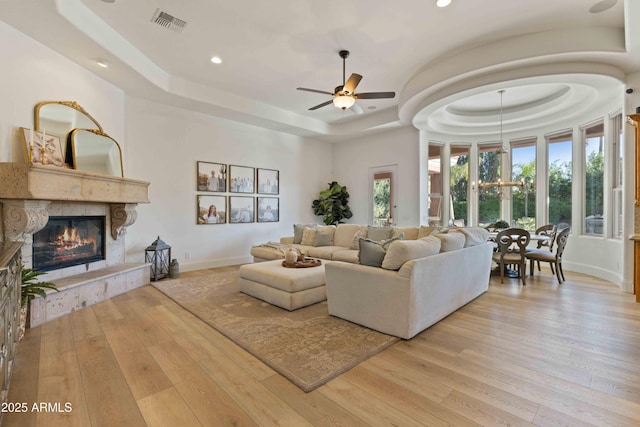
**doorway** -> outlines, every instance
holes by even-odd
[[[369,223],[375,226],[391,226],[397,216],[397,207],[395,185],[395,177],[397,169],[397,165],[390,165],[370,169],[370,204]]]

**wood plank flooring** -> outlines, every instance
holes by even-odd
[[[23,413],[4,413],[3,426],[130,426],[388,426],[500,426],[640,426],[640,308],[633,295],[621,293],[613,284],[567,271],[567,281],[561,286],[545,267],[522,287],[516,279],[492,279],[488,292],[411,340],[398,343],[309,394],[302,391],[149,285],[29,330],[19,346],[8,402],[26,402],[29,410]],[[59,403],[57,412],[33,410],[33,403]],[[205,270],[182,275],[209,273]],[[64,413],[67,402],[71,410]]]

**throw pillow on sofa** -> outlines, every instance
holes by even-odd
[[[435,235],[435,237],[441,240],[441,245],[440,252],[447,252],[456,250],[464,248],[465,244],[465,235],[461,233],[455,232],[449,233],[440,233]]]
[[[359,248],[359,240],[367,238],[367,230],[365,229],[361,229],[354,234],[352,242],[349,248],[352,250],[358,250]]]
[[[458,228],[451,231],[461,233],[465,235],[465,243],[464,248],[479,245],[487,242],[489,238],[489,234],[488,230],[478,227],[469,227],[465,228]]]
[[[367,231],[367,238],[376,241],[380,242],[391,238],[392,228],[388,227],[380,227],[368,226]]]
[[[334,235],[336,228],[335,226],[318,226],[316,232],[314,246],[318,247],[325,246],[334,246]]]
[[[391,238],[395,237],[402,233],[404,236],[404,240],[418,240],[419,228],[417,227],[392,227],[392,233]]]
[[[384,257],[381,267],[388,270],[399,270],[405,262],[415,259],[422,258],[440,253],[441,244],[441,240],[433,236],[428,236],[424,238],[416,240],[400,240],[392,242],[388,248]]]
[[[316,236],[316,231],[317,231],[315,227],[305,227],[302,236],[300,244],[307,246],[315,246]]]
[[[315,228],[317,224],[294,224],[293,226],[294,230],[293,243],[296,244],[301,244],[304,230],[306,228]]]
[[[368,238],[359,240],[359,251],[358,258],[359,264],[375,267],[381,267],[388,247],[394,242],[404,239],[403,233],[397,237],[380,242]]]

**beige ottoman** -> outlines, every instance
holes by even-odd
[[[240,288],[242,292],[272,304],[291,311],[303,307],[326,300],[326,292],[324,262],[319,267],[301,268],[287,268],[282,266],[282,260],[274,260],[260,263],[241,265],[240,270]]]

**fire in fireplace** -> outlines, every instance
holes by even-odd
[[[33,235],[33,267],[42,271],[48,271],[98,261],[105,259],[105,216],[62,216],[60,217],[49,217],[48,225]]]

